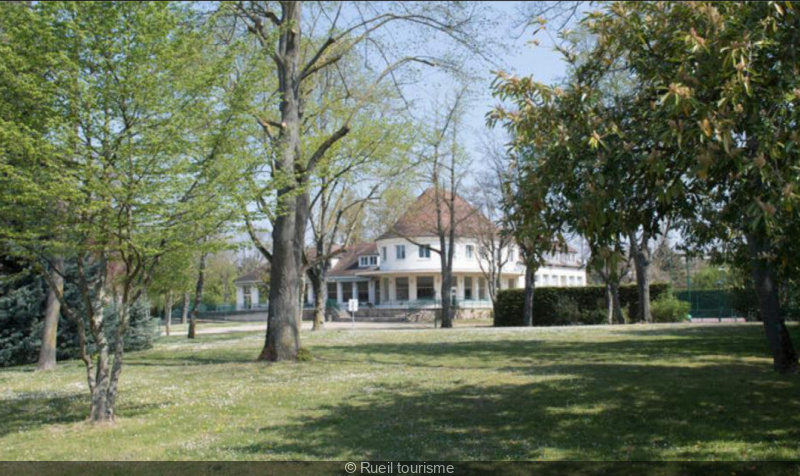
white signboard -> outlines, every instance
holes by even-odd
[[[350,299],[348,302],[348,311],[351,312],[357,312],[358,310],[358,305],[359,303],[358,299]]]

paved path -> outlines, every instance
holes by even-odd
[[[341,331],[354,330],[397,330],[420,329],[433,329],[433,322],[363,322],[356,321],[354,325],[349,322],[338,321],[340,322],[326,322],[324,329]],[[266,323],[241,324],[228,326],[205,327],[200,323],[197,330],[197,334],[222,334],[238,332],[266,332]],[[710,326],[724,324],[752,325],[761,323],[745,323],[744,320],[724,319],[720,322],[716,317],[692,322],[680,323],[652,324],[648,326],[662,326],[666,328],[673,326]],[[460,323],[455,325],[458,328],[491,327],[491,323],[485,322]],[[302,330],[311,331],[312,323],[305,320],[302,324]],[[523,331],[531,329],[544,329],[540,327],[528,328],[506,328],[506,330],[516,330]],[[623,329],[634,329],[638,326],[646,324],[623,325]],[[606,324],[596,326],[579,326],[584,329],[595,327],[608,328]]]
[[[326,322],[324,328],[326,330],[371,330],[428,329],[433,328],[433,324],[424,322],[420,323],[406,322],[356,322],[354,326],[349,322]],[[203,328],[202,323],[198,325],[197,334],[221,334],[237,332],[266,331],[266,323],[257,323],[240,325],[236,325],[228,327],[213,327]],[[313,323],[304,321],[302,325],[302,330],[311,330]]]

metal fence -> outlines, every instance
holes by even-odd
[[[690,316],[695,319],[716,318],[722,319],[731,318],[740,318],[745,316],[733,307],[733,293],[729,290],[682,290],[674,293],[679,300],[690,303]]]

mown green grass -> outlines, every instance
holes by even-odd
[[[30,366],[0,370],[0,460],[161,460],[299,460],[314,459],[455,460],[555,459],[588,460],[703,460],[800,459],[800,377],[773,374],[761,327],[754,325],[665,325],[600,328],[398,330],[304,332],[303,341],[316,360],[297,364],[267,364],[254,362],[263,341],[261,332],[201,336],[194,342],[178,336],[161,339],[153,350],[129,354],[121,382],[118,422],[113,426],[92,426],[84,422],[89,402],[80,362],[63,362],[54,373],[35,373]]]

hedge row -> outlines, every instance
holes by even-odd
[[[533,326],[544,326],[580,324],[589,325],[607,323],[607,307],[605,286],[588,286],[586,287],[536,287],[534,294]],[[523,326],[524,289],[501,290],[497,296],[497,305],[495,310],[494,325],[500,327]],[[619,291],[621,305],[633,322],[638,320],[638,293],[635,285],[622,285]],[[668,291],[668,283],[658,283],[650,285],[650,297],[652,302]]]

